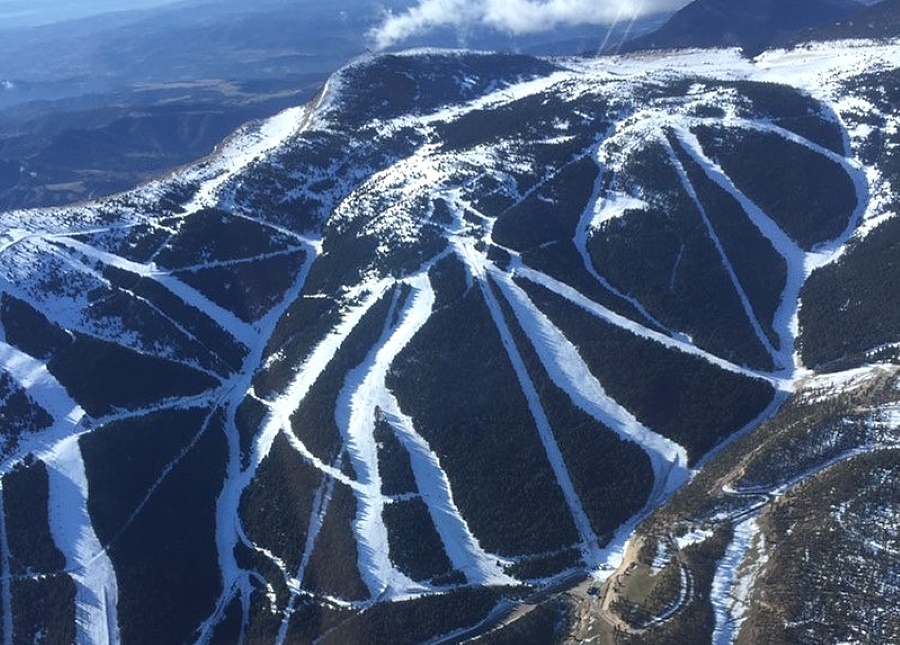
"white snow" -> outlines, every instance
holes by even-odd
[[[341,321],[315,348],[298,368],[294,379],[285,391],[269,403],[271,411],[263,423],[263,428],[254,443],[250,466],[245,473],[251,477],[258,465],[267,454],[275,437],[279,431],[284,430],[289,434],[294,434],[290,428],[290,417],[299,406],[312,386],[327,366],[347,337],[370,309],[390,286],[387,282],[368,285],[369,294],[360,304],[349,309]]]
[[[446,553],[454,568],[463,572],[468,583],[474,585],[515,585],[519,582],[502,572],[502,558],[484,550],[469,528],[454,501],[449,479],[440,464],[439,458],[416,430],[411,418],[402,413],[395,398],[391,396],[383,411],[409,455],[417,487],[423,500],[427,504],[430,516],[440,537]]]
[[[679,550],[682,550],[687,547],[701,543],[712,536],[713,532],[708,529],[695,529],[683,535],[675,538],[675,542]]]
[[[611,293],[626,301],[650,322],[660,329],[666,329],[665,325],[651,314],[637,299],[618,290],[595,269],[588,250],[588,243],[592,234],[602,222],[616,219],[624,216],[625,212],[630,209],[638,209],[644,204],[642,200],[622,192],[604,191],[603,187],[606,175],[611,172],[604,157],[605,143],[600,143],[593,154],[593,159],[600,171],[594,185],[591,197],[579,221],[573,242],[581,257],[585,268],[589,274]],[[606,134],[607,141],[615,134],[616,126],[613,126]]]
[[[262,459],[268,454],[278,430],[276,425],[266,423],[268,433],[261,445],[259,436],[252,450],[250,467],[243,472],[239,434],[236,422],[237,411],[246,396],[252,396],[258,400],[252,387],[253,373],[261,363],[267,340],[271,337],[279,321],[294,301],[299,297],[313,263],[322,250],[319,241],[305,239],[294,234],[304,247],[306,258],[293,286],[284,296],[281,302],[270,310],[256,325],[260,339],[247,356],[244,367],[231,384],[225,386],[228,399],[225,425],[229,456],[225,482],[216,504],[216,542],[220,568],[225,586],[215,611],[200,627],[198,643],[205,642],[214,627],[223,616],[228,604],[236,594],[240,594],[244,607],[248,606],[251,593],[251,583],[246,573],[240,569],[235,558],[235,548],[238,542],[248,543],[238,517],[241,494],[250,483]],[[338,349],[336,344],[331,351],[331,355]],[[323,357],[324,364],[331,359]]]
[[[207,164],[185,174],[182,179],[189,181],[194,180],[201,180],[200,186],[193,198],[185,207],[185,211],[189,214],[198,210],[217,206],[223,186],[254,161],[281,145],[290,137],[305,128],[310,117],[319,105],[314,105],[289,108],[254,127],[246,127],[234,135],[217,149]]]
[[[78,425],[85,416],[84,410],[70,398],[68,394],[54,376],[50,374],[45,363],[30,356],[2,341],[0,345],[0,365],[5,373],[9,374],[28,394],[38,405],[48,412],[57,423],[64,423],[72,428]]]
[[[381,492],[381,479],[378,467],[378,453],[375,439],[376,411],[381,405],[390,403],[385,380],[391,365],[397,356],[429,317],[435,297],[428,285],[428,276],[423,274],[408,280],[413,289],[409,304],[404,307],[399,325],[393,330],[386,324],[381,338],[364,362],[347,375],[344,387],[338,397],[335,418],[344,438],[344,444],[361,487],[356,490],[358,508],[354,528],[359,547],[360,570],[372,596],[388,598],[398,594],[420,592],[425,590],[397,570],[390,561],[387,528],[382,517],[386,500]],[[388,322],[396,310],[399,292],[395,292],[393,305],[388,316]]]
[[[450,483],[437,456],[415,429],[412,419],[403,414],[395,397],[383,384],[387,372],[382,371],[378,377],[376,396],[369,401],[373,408],[376,403],[409,455],[417,487],[433,521],[446,552],[453,566],[464,573],[469,583],[481,585],[496,585],[517,584],[515,580],[503,573],[497,556],[484,551],[462,517],[453,499]],[[426,273],[413,279],[414,299],[407,310],[399,327],[391,339],[395,347],[386,350],[392,359],[382,364],[385,370],[389,367],[393,357],[405,346],[428,319],[432,312],[435,296]]]
[[[112,563],[93,530],[88,510],[88,487],[77,434],[58,443],[44,459],[48,469],[50,498],[49,505],[50,528],[54,541],[66,559],[66,568],[76,586],[76,642],[109,645],[119,642],[117,608],[118,590],[115,572]]]
[[[275,645],[283,645],[287,637],[291,617],[301,596],[301,586],[317,540],[331,501],[335,483],[335,479],[325,479],[320,487],[316,492],[314,500],[302,558],[297,572],[293,580],[288,581],[288,585],[291,591],[291,598],[275,640]]]
[[[495,108],[509,104],[528,96],[545,91],[570,78],[570,73],[566,71],[560,71],[552,74],[512,85],[504,86],[464,104],[447,107],[430,114],[418,117],[400,117],[405,122],[411,122],[418,125],[428,125],[434,123],[445,123],[454,121],[463,115],[474,111]]]
[[[804,398],[811,401],[826,397],[839,392],[850,392],[865,386],[877,377],[892,374],[896,370],[892,366],[875,364],[833,373],[804,375],[800,381]]]
[[[248,466],[242,469],[238,435],[234,420],[238,406],[250,390],[253,370],[245,369],[233,389],[228,411],[229,462],[226,480],[217,502],[216,521],[216,541],[226,594],[230,594],[233,587],[247,585],[246,573],[242,571],[235,560],[234,549],[238,541],[244,541],[238,511],[242,494],[252,481],[262,461],[268,454],[278,434],[283,431],[293,447],[323,472],[347,484],[354,484],[337,469],[316,460],[296,438],[290,426],[290,416],[298,407],[315,381],[325,369],[343,342],[381,294],[381,290],[345,313],[344,318],[332,332],[317,345],[310,355],[298,369],[296,376],[287,389],[272,402],[266,402],[269,410],[253,443]],[[260,343],[247,361],[255,365],[260,363],[264,343]],[[296,296],[304,281],[313,257],[310,257],[304,270],[299,277],[294,290]],[[269,318],[265,338],[270,335],[279,317],[273,312]],[[204,633],[210,630],[224,603],[220,598],[219,609],[205,624]],[[289,305],[287,301],[282,303],[281,312]]]
[[[118,643],[117,601],[118,595],[116,578],[112,564],[95,534],[87,508],[88,486],[78,440],[85,413],[47,369],[46,364],[5,343],[0,343],[0,366],[39,405],[51,415],[53,422],[51,428],[41,433],[24,437],[19,448],[3,465],[5,472],[28,453],[33,453],[46,463],[49,477],[49,497],[48,508],[51,533],[55,543],[66,558],[66,568],[76,585],[76,638],[78,642],[103,644]]]
[[[592,231],[597,229],[604,223],[622,217],[628,210],[646,210],[650,205],[645,201],[622,192],[609,191],[600,203],[589,224],[588,228]]]
[[[897,46],[898,39],[887,39],[883,41],[861,40],[848,40],[806,44],[790,50],[772,50],[759,55],[753,62],[755,70],[754,77],[766,81],[777,82],[805,89],[816,97],[827,97],[841,80],[865,73],[870,73],[900,65],[900,50]]]
[[[651,569],[655,572],[659,572],[671,562],[673,554],[666,541],[657,541],[657,549],[651,564]]]
[[[807,254],[758,206],[738,188],[718,164],[706,157],[695,135],[686,131],[680,131],[680,138],[686,150],[703,169],[707,176],[735,198],[740,204],[754,225],[784,259],[787,266],[787,278],[782,294],[781,302],[774,317],[773,327],[780,340],[780,350],[774,353],[786,376],[791,376],[795,367],[793,357],[793,339],[796,334],[796,323],[797,305],[800,291],[807,275]]]
[[[712,640],[713,645],[732,645],[748,610],[749,597],[753,583],[766,562],[765,547],[756,518],[753,516],[734,526],[734,536],[722,559],[718,562],[712,585],[710,598],[714,609],[715,625]],[[745,562],[748,553],[755,545],[757,549],[757,559],[753,562]]]

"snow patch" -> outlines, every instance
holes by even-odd
[[[760,531],[756,517],[752,517],[735,526],[733,539],[717,566],[712,585],[710,598],[714,609],[715,624],[712,641],[713,645],[731,645],[738,634],[749,608],[750,596],[755,582],[767,562],[764,537]],[[747,559],[752,549],[756,556],[752,561]]]
[[[595,213],[589,225],[589,230],[592,232],[598,229],[606,222],[624,217],[627,211],[634,210],[642,211],[649,209],[649,204],[645,201],[622,192],[617,192],[611,191],[598,201]]]
[[[713,536],[713,531],[706,529],[695,529],[684,535],[674,539],[679,550],[701,543]]]

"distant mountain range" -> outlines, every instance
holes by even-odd
[[[798,42],[803,38],[817,40],[832,40],[844,38],[894,38],[900,29],[900,2],[896,0],[881,0],[881,2],[850,15],[839,21],[828,24],[823,24],[815,28],[794,36],[793,41]]]
[[[696,0],[671,16],[667,23],[652,33],[637,38],[624,45],[624,51],[636,51],[644,49],[673,49],[689,47],[742,47],[752,53],[761,51],[767,47],[798,39],[808,38],[809,30],[817,28],[830,29],[835,23],[854,20],[867,21],[872,17],[888,13],[895,16],[897,3],[892,0],[886,6],[868,7],[857,0],[761,0],[750,2],[735,0]],[[847,25],[846,32],[850,36],[863,37],[864,27]]]

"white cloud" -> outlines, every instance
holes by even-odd
[[[650,14],[676,10],[691,0],[419,0],[418,4],[400,13],[388,12],[381,25],[372,30],[370,34],[377,48],[385,48],[437,28],[446,27],[464,29],[479,26],[487,27],[514,34],[527,34],[550,30],[562,26],[585,25],[610,25],[621,20],[629,20]]]

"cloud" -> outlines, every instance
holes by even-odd
[[[398,44],[407,39],[441,27],[464,29],[480,26],[519,35],[546,31],[562,26],[587,25],[609,25],[622,20],[629,20],[651,14],[676,10],[687,4],[690,0],[419,0],[418,4],[400,13],[387,12],[384,21],[370,33],[376,47],[380,49]]]

